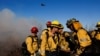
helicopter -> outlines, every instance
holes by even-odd
[[[43,3],[41,3],[41,6],[47,6]]]

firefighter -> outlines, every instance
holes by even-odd
[[[59,52],[59,56],[69,56],[70,55],[70,51],[69,44],[66,40],[67,37],[69,37],[69,33],[62,30],[64,29],[64,28],[62,24],[60,24],[59,31],[60,40],[59,41],[60,51]]]
[[[73,18],[69,20],[68,20],[66,24],[67,27],[72,31],[73,31],[71,38],[72,36],[74,40],[72,41],[76,43],[74,43],[75,45],[75,46],[73,50],[74,52],[75,50],[74,55],[82,56],[80,55],[84,52],[85,48],[91,45],[91,41],[90,37],[87,32],[82,26],[80,22],[74,18]]]
[[[41,34],[40,41],[41,39],[40,43],[41,41],[40,46],[40,55],[45,56],[44,55],[43,51],[41,50],[49,50],[48,45],[47,43],[43,43],[47,41],[46,40],[48,36],[48,34],[47,34],[51,29],[50,30],[51,26],[51,21],[47,21],[46,24],[47,29],[44,29]],[[44,46],[45,46],[45,49],[41,47]],[[43,53],[43,55],[41,54]],[[45,51],[45,53],[46,53],[46,52]]]
[[[36,27],[32,27],[31,32],[33,34],[27,37],[25,42],[26,42],[28,52],[31,53],[27,56],[35,56],[37,51],[38,51],[38,36],[37,38],[38,28]]]
[[[58,33],[57,35],[59,24],[60,24],[59,21],[55,20],[51,22],[51,24],[50,31],[46,32],[42,32],[41,37],[42,39],[40,49],[41,56],[57,56],[57,52],[58,38]]]
[[[51,21],[47,21],[46,23],[46,27],[48,27],[42,31],[42,34],[46,33],[46,32],[50,31],[51,23]],[[40,42],[42,41],[42,36],[40,39]],[[40,43],[40,44],[41,44],[42,43]],[[40,47],[40,46],[39,45],[39,47]]]
[[[93,42],[93,55],[96,56],[100,56],[100,22],[97,22],[96,28],[98,29],[94,30],[93,30],[91,34]]]

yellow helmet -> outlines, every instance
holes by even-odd
[[[51,26],[54,27],[59,27],[60,23],[58,20],[55,20],[51,22]]]
[[[99,28],[100,28],[100,22],[97,22],[97,23],[96,27]]]

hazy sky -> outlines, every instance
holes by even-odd
[[[16,14],[16,17],[20,18],[21,17],[25,17],[26,19],[29,18],[34,18],[38,20],[43,21],[44,23],[49,20],[56,20],[54,19],[58,20],[65,26],[66,21],[71,18],[75,17],[76,19],[80,20],[81,23],[85,26],[85,25],[89,25],[95,27],[93,26],[97,23],[96,22],[100,21],[100,0],[0,0],[0,10],[2,10],[6,8],[10,10]],[[41,3],[45,4],[45,6],[41,6]]]

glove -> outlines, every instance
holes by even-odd
[[[79,56],[82,52],[82,50],[78,49],[77,48],[77,53]]]

